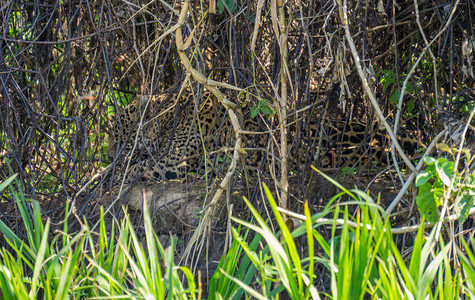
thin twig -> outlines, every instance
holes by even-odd
[[[416,225],[406,226],[395,228],[391,228],[391,234],[400,234],[418,231],[422,225],[418,224]],[[320,225],[329,224],[344,225],[346,220],[340,219],[318,218],[313,222],[314,226],[316,224]],[[307,216],[300,214],[296,213],[282,208],[277,206],[278,211],[300,221],[305,222]],[[453,214],[443,218],[439,222],[445,223],[452,222],[458,219],[458,214]],[[423,228],[429,228],[434,226],[438,224],[433,222],[426,222],[422,224]],[[358,227],[358,223],[348,220],[347,223],[349,226],[354,228]],[[468,215],[475,214],[475,207],[473,207],[469,210]],[[369,224],[366,224],[366,228],[372,230],[376,229]],[[360,223],[360,226],[364,226],[364,224]],[[383,229],[384,233],[387,230]]]
[[[347,8],[347,1],[345,0],[343,5],[341,5],[341,0],[338,0],[340,7],[340,16],[342,17],[343,27],[344,27],[347,41],[350,47],[351,52],[354,59],[356,68],[366,94],[370,101],[372,105],[381,124],[383,124],[386,130],[399,154],[404,161],[407,166],[413,173],[417,173],[414,166],[405,154],[398,141],[396,137],[388,123],[387,123],[374,94],[371,90],[365,74],[361,65],[361,61],[351,35],[348,24]]]

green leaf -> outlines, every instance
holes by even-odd
[[[218,0],[217,5],[219,12],[219,14],[221,14],[225,11],[225,7],[224,4],[226,4],[226,5],[231,12],[234,13],[236,10],[236,8],[234,0]]]
[[[473,206],[475,202],[475,193],[472,191],[464,189],[462,189],[455,199],[455,204],[454,211],[455,213],[458,217],[459,222],[464,223],[468,216],[469,211]]]
[[[427,183],[428,180],[432,177],[428,171],[424,171],[420,173],[419,173],[416,178],[415,185],[416,183],[416,187],[419,187]]]
[[[268,103],[270,103],[269,100],[265,99],[261,99],[258,104],[259,109],[264,115],[269,116],[274,114],[275,113],[273,107]]]
[[[251,23],[254,24],[255,22],[255,17],[256,17],[255,13],[251,12],[249,12],[248,18]]]
[[[261,109],[262,113],[264,113],[266,115],[272,115],[274,113],[271,107],[267,106],[266,106]]]
[[[399,101],[399,96],[400,94],[398,89],[396,89],[393,93],[390,98],[390,102],[396,104],[394,105],[398,105]]]
[[[415,104],[414,99],[413,101],[412,99],[407,102],[407,107],[408,113],[410,113],[414,110],[415,106]]]
[[[254,105],[251,109],[251,117],[254,118],[258,115],[259,111],[259,108],[258,107]]]
[[[428,166],[432,165],[436,160],[436,159],[430,156],[426,156],[424,159],[424,163]]]
[[[439,158],[435,163],[435,167],[439,178],[444,184],[446,187],[450,186],[452,173],[453,173],[453,169],[454,163],[442,158]]]
[[[431,222],[435,222],[438,220],[437,213],[437,206],[433,191],[432,190],[432,186],[428,183],[427,183],[419,187],[419,191],[416,197],[416,201],[420,214],[425,216],[427,220]]]
[[[452,151],[448,145],[444,143],[442,143],[438,144],[438,146],[439,150],[447,152],[451,154],[452,154]]]
[[[437,207],[442,205],[441,199],[442,199],[446,190],[446,189],[441,181],[437,180],[439,181],[434,182],[433,186],[432,191],[436,205],[437,205]]]
[[[383,84],[383,91],[385,92],[389,86],[395,83],[395,77],[394,70],[392,69],[388,70],[384,70],[382,71],[383,75],[380,80],[380,84]]]

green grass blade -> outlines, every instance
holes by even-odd
[[[422,299],[426,297],[428,293],[430,293],[431,288],[433,281],[439,270],[444,258],[447,254],[450,247],[446,246],[440,251],[432,262],[428,266],[422,276],[418,285],[418,289],[417,293],[418,299]]]
[[[15,174],[11,176],[1,183],[0,184],[0,192],[2,191],[12,183],[16,178],[18,174]]]
[[[221,270],[221,272],[231,280],[237,284],[242,288],[249,294],[256,298],[256,299],[267,300],[267,297],[266,297],[250,287],[241,281],[233,277]]]
[[[277,204],[274,199],[269,189],[265,183],[263,183],[263,187],[264,191],[272,209],[277,222],[281,231],[284,242],[287,247],[289,253],[293,264],[296,269],[296,273],[293,277],[297,277],[297,281],[298,285],[298,289],[293,289],[292,292],[291,296],[303,295],[302,272],[302,268],[300,258],[297,251],[296,246],[288,228],[280,213],[277,209]],[[290,276],[293,274],[289,274],[290,279],[292,282],[296,282]],[[293,288],[294,284],[289,284]]]
[[[29,296],[30,299],[36,299],[37,289],[37,283],[40,277],[40,273],[42,270],[47,247],[48,245],[48,235],[47,233],[49,232],[50,222],[48,218],[45,228],[45,232],[43,235],[36,257],[35,265],[33,270],[32,285]]]
[[[160,299],[164,297],[164,290],[162,277],[161,268],[159,264],[159,257],[157,251],[157,249],[155,245],[159,243],[153,230],[152,222],[150,217],[150,213],[147,201],[143,201],[144,203],[144,208],[143,212],[146,241],[150,265],[150,283],[152,288],[156,297]],[[170,269],[173,265],[169,265]],[[172,262],[173,264],[173,257]]]
[[[242,274],[234,274],[235,271],[242,253],[242,249],[238,242],[238,238],[245,241],[245,238],[242,238],[239,233],[240,231],[240,227],[236,230],[233,226],[232,232],[235,237],[232,241],[228,251],[221,258],[216,270],[213,275],[209,282],[209,289],[208,293],[209,295],[208,300],[215,300],[219,295],[222,297],[230,298],[232,294],[229,294],[235,285],[228,277],[222,275],[219,269],[223,269],[227,273],[238,278],[239,280],[243,278]]]
[[[310,211],[307,200],[304,204],[304,214],[306,217],[305,224],[307,231],[308,256],[309,262],[308,271],[307,273],[309,277],[309,284],[307,284],[307,288],[305,294],[305,298],[308,298],[310,293],[311,293],[311,289],[313,285],[314,273],[314,248],[313,231],[310,212]],[[314,294],[312,291],[312,295]],[[318,291],[317,294],[318,296]]]
[[[311,166],[312,169],[321,175],[327,180],[334,185],[344,192],[346,194],[355,200],[358,200],[358,198],[351,192],[335,180],[331,177],[327,175],[318,169],[314,166]]]
[[[251,264],[251,260],[246,256],[241,259],[240,265],[238,269],[236,278],[241,280],[239,275],[245,274],[242,280],[245,284],[250,285],[257,272],[257,267],[253,264]],[[247,248],[251,251],[256,251],[260,245],[262,238],[261,234],[256,234],[251,242]],[[243,296],[244,290],[238,288],[237,284],[231,291],[232,299],[237,300],[242,299],[242,294]],[[262,255],[267,255],[269,251],[269,247],[267,245],[261,252]],[[247,231],[245,235],[247,237]]]

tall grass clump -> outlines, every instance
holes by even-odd
[[[4,248],[0,250],[0,289],[3,299],[77,299],[81,298],[112,299],[196,299],[199,295],[193,276],[188,268],[174,265],[174,253],[175,239],[171,237],[171,245],[166,249],[162,246],[153,230],[148,207],[144,205],[145,242],[142,244],[137,237],[132,223],[127,215],[119,224],[117,230],[114,222],[107,228],[102,210],[100,222],[99,232],[92,232],[86,222],[78,232],[73,234],[68,232],[68,219],[66,214],[63,230],[52,235],[49,219],[43,222],[38,202],[31,200],[32,216],[29,212],[29,206],[14,175],[0,185],[0,192],[8,186],[19,208],[26,234],[25,241],[16,235],[4,222],[0,221],[0,229],[11,250]]]
[[[230,249],[223,257],[210,285],[210,299],[242,299],[244,294],[259,299],[278,299],[279,295],[284,293],[292,299],[435,299],[473,299],[473,288],[475,280],[475,255],[472,250],[475,243],[472,238],[469,247],[464,240],[465,249],[458,252],[463,265],[461,271],[454,268],[454,261],[449,252],[453,242],[445,243],[440,235],[437,243],[434,229],[425,237],[424,219],[415,237],[410,257],[404,259],[393,238],[390,224],[383,208],[375,203],[369,195],[357,189],[348,190],[323,173],[322,175],[328,180],[339,187],[342,191],[331,199],[322,212],[312,215],[306,202],[304,206],[304,215],[292,214],[302,220],[302,225],[290,232],[284,221],[282,214],[268,188],[264,184],[264,190],[274,216],[275,227],[271,226],[271,221],[264,220],[248,200],[244,199],[254,218],[254,222],[249,222],[235,218],[232,219],[241,226],[233,229],[234,240]],[[331,227],[331,237],[327,241],[320,233],[323,226]],[[317,264],[326,268],[327,272],[317,274],[313,272]],[[340,204],[336,201],[346,194],[351,200]],[[356,213],[351,215],[348,208],[351,204],[356,206]],[[302,236],[305,243],[299,243],[299,249],[307,249],[302,252],[297,251],[297,240],[302,241]],[[316,282],[325,282],[317,288]],[[251,240],[249,232],[255,232]],[[242,226],[248,229],[243,231]]]
[[[392,229],[383,209],[367,194],[356,189],[348,190],[327,176],[321,174],[343,191],[333,197],[322,211],[312,215],[306,202],[302,215],[289,212],[278,207],[269,189],[264,185],[265,195],[273,214],[272,220],[265,220],[248,200],[243,198],[254,219],[250,221],[232,218],[237,226],[232,228],[233,240],[229,249],[220,260],[218,267],[208,284],[208,299],[278,299],[285,296],[297,299],[474,299],[475,273],[474,239],[462,240],[459,248],[451,241],[445,242],[441,234],[436,239],[435,230],[427,233],[422,219],[418,232],[412,236],[414,242],[409,256],[404,257],[394,241]],[[0,185],[0,192],[9,187],[9,193],[17,203],[25,232],[21,238],[0,220],[0,230],[9,247],[0,249],[0,291],[3,299],[201,299],[203,294],[195,280],[196,276],[188,268],[174,265],[174,248],[177,240],[172,237],[168,249],[162,246],[153,230],[148,205],[144,203],[144,220],[145,240],[139,240],[127,213],[124,219],[108,226],[102,210],[98,232],[91,231],[86,220],[76,234],[68,231],[68,218],[66,214],[62,231],[52,231],[50,220],[43,220],[38,202],[26,200],[14,175]],[[301,225],[292,231],[288,227],[284,213],[301,220]],[[322,236],[324,227],[328,228],[329,238]],[[343,194],[351,200],[342,203]],[[350,214],[350,206],[355,206],[354,213]],[[461,262],[455,269],[456,262]]]

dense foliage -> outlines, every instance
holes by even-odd
[[[66,297],[187,298],[239,299],[243,294],[265,300],[287,292],[292,298],[331,297],[335,299],[372,297],[387,298],[473,298],[475,257],[473,235],[475,165],[474,160],[475,21],[474,1],[377,0],[359,1],[336,0],[290,1],[271,0],[157,1],[34,1],[14,0],[0,3],[0,179],[2,192],[0,202],[0,291],[4,299],[28,298],[61,299]],[[227,132],[236,144],[206,150],[199,170],[190,174],[183,189],[190,193],[179,205],[141,206],[134,212],[126,195],[133,194],[133,188],[118,186],[118,178],[128,166],[131,154],[125,145],[110,152],[110,134],[125,124],[123,108],[143,95],[173,95],[187,89],[196,97],[193,105],[177,105],[175,116],[184,113],[195,116],[203,104],[203,88],[213,93],[227,117],[246,109],[250,114],[233,119]],[[342,166],[329,177],[310,168],[321,165],[322,158],[339,154],[322,150],[323,130],[316,134],[308,129],[316,124],[325,129],[328,119],[377,121],[391,144],[378,145],[388,153],[387,168],[374,164],[372,158],[357,166]],[[394,136],[413,135],[424,145],[415,158],[406,158]],[[237,163],[237,156],[260,152],[264,165],[251,175]],[[247,148],[240,145],[238,139],[264,135],[265,147]],[[256,119],[259,127],[253,132],[239,131],[239,124]],[[197,270],[205,245],[213,257]],[[198,186],[203,198],[198,208],[191,206]],[[172,211],[175,222],[162,221],[164,210]],[[194,220],[184,220],[183,215],[193,210]],[[170,188],[163,181],[157,189]],[[328,179],[339,188],[329,187]],[[335,176],[344,184],[337,186]]]

